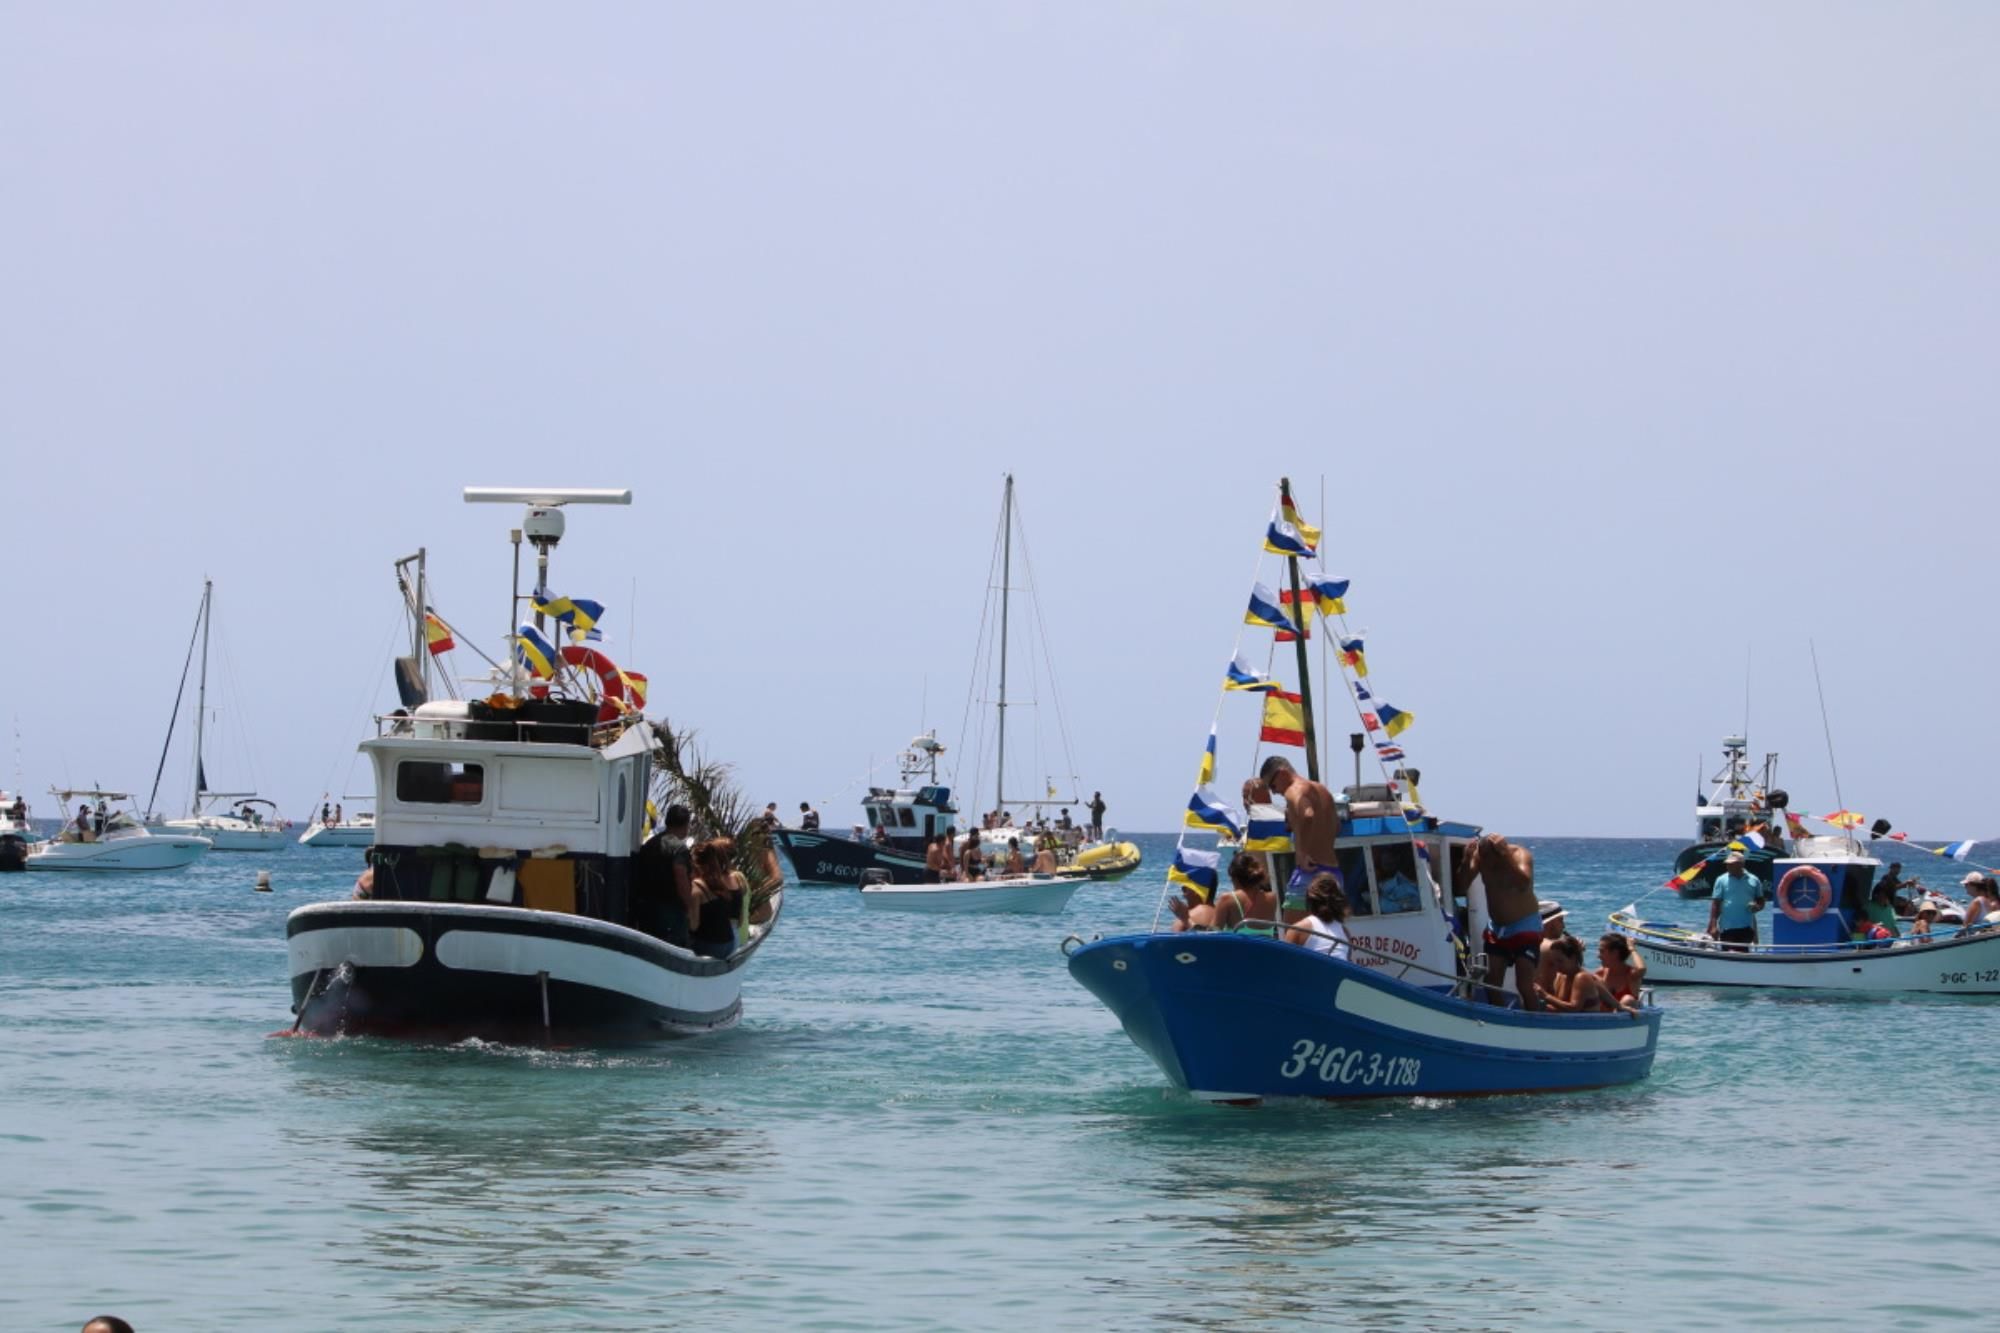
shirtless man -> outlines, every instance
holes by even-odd
[[[1286,819],[1297,859],[1280,904],[1287,924],[1306,914],[1306,889],[1319,874],[1331,874],[1339,881],[1335,850],[1338,819],[1332,794],[1324,784],[1299,776],[1282,756],[1271,756],[1261,765],[1258,778],[1245,786],[1246,799],[1261,799],[1264,791],[1284,798]]]
[[[932,837],[926,848],[926,883],[943,883],[948,854],[945,848],[945,837],[940,834]]]
[[[1523,1008],[1538,1009],[1536,977],[1544,931],[1533,883],[1533,854],[1526,848],[1511,844],[1501,835],[1489,832],[1466,848],[1463,883],[1468,886],[1476,876],[1484,882],[1489,920],[1484,936],[1487,965],[1485,995],[1490,1003],[1501,1003],[1498,987],[1511,963]]]

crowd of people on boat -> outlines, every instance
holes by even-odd
[[[1959,883],[1969,898],[1963,906],[1948,896],[1925,887],[1920,879],[1903,877],[1903,863],[1892,861],[1863,898],[1858,894],[1845,905],[1851,925],[1850,942],[1882,944],[1904,939],[1928,939],[1946,925],[1966,931],[2000,927],[2000,886],[1991,875],[1978,871],[1967,873]],[[1742,852],[1730,852],[1714,879],[1707,932],[1725,951],[1746,952],[1759,943],[1758,914],[1766,907],[1770,893],[1764,881],[1749,870]]]
[[[1056,874],[1076,844],[1066,843],[1053,827],[1036,832],[1024,829],[1005,837],[1005,850],[988,853],[984,837],[969,833],[961,838],[954,829],[949,828],[927,839],[925,852],[925,882],[932,884],[979,881],[1032,874],[1043,875]]]
[[[727,958],[740,946],[742,926],[766,923],[774,911],[768,898],[758,898],[744,872],[736,867],[738,842],[730,836],[694,837],[690,808],[673,802],[662,815],[661,830],[642,845],[633,870],[631,909],[633,927],[704,957]],[[783,882],[774,842],[765,836],[757,841],[761,845],[760,878],[769,887]],[[776,816],[773,804],[766,815]]]

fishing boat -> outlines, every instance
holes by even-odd
[[[297,840],[301,845],[318,848],[353,848],[370,846],[374,840],[375,818],[373,812],[363,811],[336,821],[324,821],[316,816]]]
[[[698,1034],[730,1026],[740,1015],[743,972],[776,926],[784,895],[774,883],[758,908],[747,893],[723,957],[695,952],[684,931],[651,933],[645,905],[668,895],[666,861],[639,854],[656,799],[676,790],[683,754],[667,726],[644,717],[645,677],[616,667],[599,647],[549,641],[551,620],[577,633],[602,616],[602,604],[548,594],[550,554],[563,536],[567,504],[629,504],[630,491],[466,489],[467,501],[527,504],[516,542],[515,622],[519,620],[518,545],[524,533],[538,553],[533,622],[510,624],[511,676],[487,699],[432,698],[424,631],[428,594],[419,578],[413,661],[397,669],[407,706],[378,720],[378,735],[360,745],[375,778],[375,834],[355,899],[299,907],[286,922],[295,1029],[304,1033],[610,1039]]]
[[[1747,739],[1734,733],[1723,738],[1724,759],[1707,795],[1697,797],[1695,841],[1677,853],[1674,866],[1677,878],[1693,867],[1697,873],[1675,884],[1675,891],[1683,898],[1697,900],[1710,898],[1713,879],[1720,862],[1719,853],[1735,850],[1745,855],[1746,871],[1768,886],[1772,883],[1772,861],[1782,847],[1775,816],[1785,807],[1785,793],[1774,788],[1777,753],[1766,753],[1760,770],[1753,771],[1748,760]]]
[[[60,809],[67,811],[74,801],[95,806],[88,836],[68,825],[61,834],[27,848],[24,869],[37,872],[126,872],[176,869],[191,864],[212,848],[209,839],[193,834],[151,831],[130,807],[131,797],[125,793],[96,789],[51,789]]]
[[[1845,831],[1793,838],[1790,855],[1775,858],[1769,940],[1745,946],[1726,946],[1699,929],[1644,918],[1634,903],[1611,915],[1612,927],[1628,936],[1647,965],[1648,981],[1659,984],[1824,990],[1863,993],[2000,994],[2000,929],[1979,923],[1954,928],[1940,925],[1928,935],[1866,940],[1854,938],[1868,924],[1863,910],[1883,863]]]
[[[772,837],[791,865],[795,878],[802,884],[859,884],[872,875],[885,875],[892,884],[921,884],[925,877],[925,849],[931,838],[952,828],[957,812],[949,787],[938,783],[938,757],[945,749],[932,731],[914,738],[898,758],[900,786],[870,787],[862,804],[867,827],[857,826],[852,836],[816,828],[779,827]]]
[[[151,814],[171,747],[187,680],[186,663],[148,805],[145,824],[156,833],[190,835],[206,838],[217,851],[281,851],[290,841],[289,823],[280,815],[275,804],[250,792],[209,791],[203,758],[208,712],[209,651],[213,605],[212,580],[206,580],[189,649],[191,659],[199,643],[199,669],[192,732],[192,782],[187,815],[169,820]]]
[[[1162,910],[1149,931],[1063,943],[1071,975],[1117,1016],[1126,1033],[1174,1085],[1205,1101],[1250,1105],[1271,1097],[1362,1098],[1500,1094],[1600,1088],[1645,1078],[1655,1057],[1660,1014],[1649,1002],[1612,1014],[1521,1009],[1510,991],[1484,984],[1484,958],[1473,951],[1487,924],[1485,885],[1476,875],[1461,883],[1461,850],[1480,834],[1477,826],[1441,820],[1426,810],[1400,738],[1411,716],[1375,698],[1360,640],[1344,624],[1347,582],[1300,566],[1317,552],[1319,533],[1300,518],[1287,481],[1282,481],[1264,548],[1282,557],[1289,585],[1282,596],[1256,583],[1246,619],[1292,641],[1299,686],[1293,692],[1237,654],[1231,659],[1168,882],[1206,901],[1216,893],[1222,856],[1204,842],[1220,834],[1238,842],[1237,857],[1263,856],[1273,885],[1284,885],[1296,854],[1283,817],[1259,800],[1240,813],[1215,791],[1218,726],[1232,696],[1262,699],[1260,742],[1300,749],[1310,780],[1320,781],[1308,641],[1314,616],[1322,620],[1321,655],[1337,643],[1338,674],[1362,729],[1351,737],[1357,780],[1337,794],[1334,852],[1349,907],[1347,958],[1288,942],[1285,920],[1244,921],[1233,931],[1161,929]],[[1372,745],[1380,781],[1361,781],[1361,754]]]

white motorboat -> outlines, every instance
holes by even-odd
[[[199,642],[200,659],[193,727],[192,787],[186,816],[167,820],[152,813],[159,793],[159,779],[170,751],[182,700],[178,692],[144,822],[155,833],[198,836],[209,840],[217,851],[281,851],[291,842],[290,823],[282,818],[273,802],[257,797],[254,792],[221,792],[208,790],[203,757],[208,709],[209,640],[213,606],[212,581],[206,580],[189,651],[190,663]],[[181,688],[187,683],[185,663]],[[218,809],[220,802],[232,803]]]
[[[1072,876],[1029,875],[956,883],[911,885],[887,883],[864,884],[860,890],[862,904],[866,909],[936,914],[979,913],[1058,914],[1065,909],[1073,895],[1087,880]]]
[[[96,803],[94,811],[87,814],[88,832],[71,825],[59,836],[29,847],[24,868],[31,871],[114,872],[176,869],[192,863],[212,847],[208,838],[188,834],[151,832],[129,809],[112,808],[111,802],[130,802],[127,794],[107,791],[53,789],[53,793],[64,810],[74,798]]]
[[[360,812],[341,821],[328,823],[315,818],[298,840],[301,845],[318,848],[352,848],[369,846],[374,842],[375,818],[373,812]]]
[[[674,900],[669,856],[649,855],[644,842],[653,806],[665,811],[679,794],[682,754],[667,728],[641,716],[644,677],[618,669],[595,648],[551,644],[543,637],[549,594],[540,591],[533,623],[512,634],[517,670],[487,699],[430,699],[423,626],[432,613],[421,574],[412,597],[414,654],[397,666],[407,708],[378,720],[379,734],[361,745],[375,779],[373,839],[354,899],[305,905],[290,914],[286,928],[292,1000],[299,1030],[316,1035],[613,1039],[696,1034],[730,1026],[739,1019],[743,971],[775,927],[784,899],[775,853],[727,923],[726,944],[692,932]],[[562,535],[565,503],[629,503],[630,491],[468,492],[466,500],[521,500],[531,505],[520,529],[539,551],[537,589],[547,589],[549,553]]]

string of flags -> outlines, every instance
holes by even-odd
[[[1731,853],[1745,854],[1764,849],[1767,844],[1765,837],[1755,829],[1749,829],[1733,836],[1730,841],[1691,864],[1665,882],[1665,887],[1678,890],[1690,884],[1710,867],[1719,863]],[[1868,824],[1868,817],[1858,812],[1843,809],[1823,816],[1788,810],[1783,811],[1789,836],[1795,839],[1812,836],[1802,821],[1810,819],[1844,830],[1852,830]],[[1979,840],[1958,840],[1933,849],[1911,841],[1906,833],[1883,831],[1875,840],[1894,841],[1912,849],[1957,862],[1967,861],[1971,851]]]
[[[550,617],[565,626],[574,642],[602,640],[603,635],[594,627],[604,615],[604,604],[590,599],[547,595],[545,590],[540,590],[533,598],[533,609],[537,614]]]

